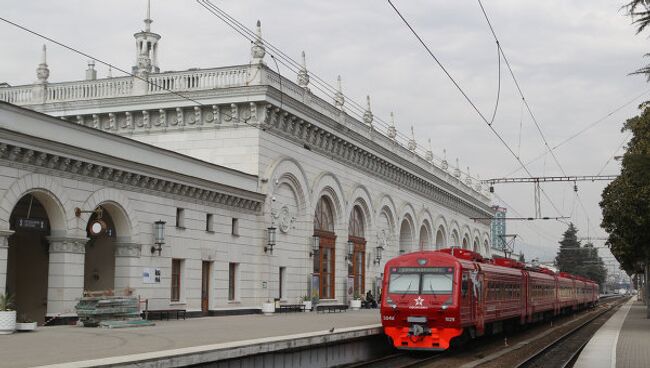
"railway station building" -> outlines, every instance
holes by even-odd
[[[279,74],[265,64],[266,51],[258,23],[258,39],[251,47],[251,59],[242,65],[161,73],[157,53],[162,37],[150,30],[151,19],[145,19],[145,30],[135,34],[136,58],[132,76],[98,78],[93,62],[88,64],[83,81],[50,82],[45,47],[34,84],[18,86],[0,82],[0,166],[0,290],[15,295],[17,309],[42,322],[47,318],[74,317],[75,300],[85,291],[131,288],[155,309],[176,308],[207,314],[255,312],[263,302],[277,298],[294,303],[303,296],[317,297],[322,302],[344,303],[356,294],[377,293],[385,261],[404,252],[457,245],[490,256],[490,220],[492,213],[487,189],[443,160],[437,161],[413,139],[400,142],[393,126],[383,130],[374,123],[370,103],[360,119],[347,112],[345,98],[340,91],[331,101],[312,93],[305,63],[295,82]]]

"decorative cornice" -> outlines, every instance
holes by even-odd
[[[263,205],[263,200],[240,197],[233,194],[183,183],[164,178],[155,177],[133,171],[119,169],[104,164],[46,152],[0,141],[0,160],[5,165],[15,167],[31,166],[61,176],[71,176],[83,180],[98,181],[105,185],[133,189],[158,195],[162,194],[204,204],[208,202],[214,205],[233,207],[254,212],[260,211]]]
[[[217,104],[189,107],[171,107],[163,109],[157,109],[68,116],[62,118],[87,126],[121,135],[139,134],[157,131],[173,132],[177,130],[221,128],[242,125],[245,120],[249,126],[263,129],[270,133],[325,155],[337,161],[388,181],[469,217],[483,217],[492,215],[489,205],[449,183],[435,174],[408,160],[350,129],[346,129],[343,133],[333,133],[269,103],[257,102]],[[323,117],[314,111],[305,115],[319,122]],[[365,148],[371,146],[381,153],[381,157]],[[394,163],[387,161],[384,157],[390,157]]]

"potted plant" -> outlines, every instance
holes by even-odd
[[[359,293],[355,291],[354,293],[353,300],[350,301],[350,308],[353,310],[359,310],[361,307],[361,301]]]
[[[32,320],[25,314],[21,314],[19,320],[16,324],[16,331],[33,331],[35,330],[37,326],[37,322],[36,322]]]
[[[305,307],[305,311],[311,311],[312,307],[312,301],[309,295],[306,295],[302,297],[302,302]]]
[[[16,311],[11,309],[13,302],[13,298],[8,294],[4,293],[0,293],[0,334],[10,334],[15,331],[16,323]]]
[[[275,311],[275,303],[270,301],[268,298],[266,302],[262,304],[262,313],[265,315],[272,315]]]

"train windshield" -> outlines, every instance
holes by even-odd
[[[388,291],[389,293],[404,294],[429,294],[433,295],[440,294],[451,294],[453,286],[453,267],[397,267],[391,269]]]

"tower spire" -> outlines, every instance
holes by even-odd
[[[153,21],[150,16],[150,0],[147,0],[147,7],[146,18],[144,19],[145,27],[145,32],[150,32],[150,26]]]
[[[151,4],[150,0],[147,0],[146,18],[144,19],[145,29],[134,34],[136,41],[136,62],[132,69],[132,73],[142,76],[147,73],[158,73],[160,69],[158,65],[158,42],[162,36],[158,34],[151,32],[151,24],[153,21],[151,18]]]
[[[372,125],[373,120],[374,118],[371,110],[370,97],[371,96],[367,95],[367,107],[365,112],[364,113],[363,118],[364,122],[368,125]]]

